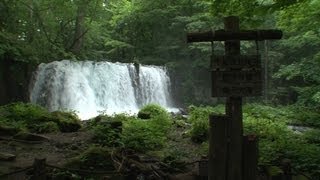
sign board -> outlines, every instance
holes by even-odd
[[[216,56],[212,57],[211,65],[212,71],[212,97],[239,97],[262,96],[262,74],[260,56],[249,56],[237,55],[235,56]]]
[[[225,69],[261,69],[261,65],[260,56],[258,55],[231,55],[227,55],[223,56],[212,56],[211,59],[211,66],[212,70],[215,70],[220,69],[218,70]]]

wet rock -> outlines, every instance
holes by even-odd
[[[16,156],[12,154],[1,152],[0,153],[0,161],[11,161],[15,160]]]

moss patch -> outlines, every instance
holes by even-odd
[[[14,103],[3,106],[0,106],[0,127],[7,129],[11,127],[12,131],[8,133],[12,135],[19,131],[23,131],[35,133],[42,133],[59,132],[57,131],[66,132],[72,132],[76,131],[81,128],[80,120],[77,115],[71,112],[63,112],[57,111],[52,113],[48,111],[44,108],[40,106],[29,103],[25,103],[17,102],[19,103]]]

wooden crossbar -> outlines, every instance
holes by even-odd
[[[237,40],[255,40],[259,41],[266,40],[272,40],[281,39],[282,37],[282,31],[280,30],[271,29],[269,30],[243,30],[235,32],[231,31],[221,30],[202,32],[195,32],[187,33],[187,41],[188,43],[197,42],[207,42],[216,41]]]

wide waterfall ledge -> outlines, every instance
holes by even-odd
[[[49,111],[64,110],[72,110],[76,112],[81,119],[85,120],[96,116],[102,113],[108,114],[123,113],[134,114],[138,112],[141,107],[150,103],[158,104],[165,108],[169,111],[174,112],[179,111],[174,106],[171,94],[171,89],[170,80],[166,68],[161,66],[137,65],[130,63],[114,63],[108,62],[78,61],[62,60],[44,64],[40,64],[32,79],[30,86],[30,102],[46,107]]]

